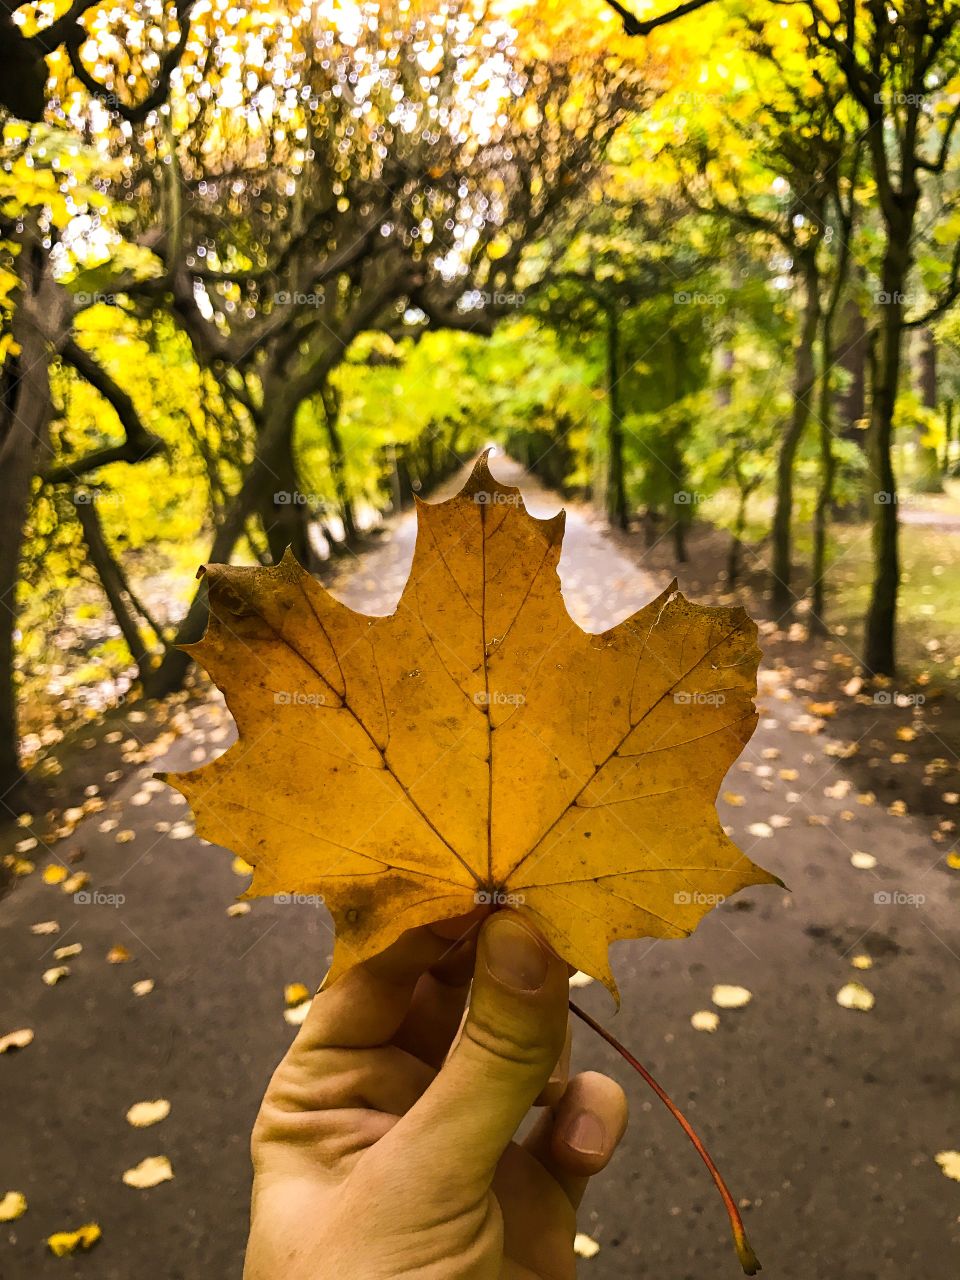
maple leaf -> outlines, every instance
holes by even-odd
[[[336,945],[328,981],[391,944],[404,930],[471,911],[479,904],[510,905],[528,917],[564,959],[618,994],[607,956],[610,942],[629,937],[687,936],[709,908],[748,884],[780,882],[748,859],[723,832],[714,806],[719,784],[756,726],[756,627],[742,609],[709,608],[689,602],[673,587],[602,635],[583,632],[566,613],[557,572],[565,513],[543,520],[528,515],[518,492],[493,478],[483,456],[458,496],[440,504],[417,503],[418,534],[412,568],[395,613],[381,618],[357,613],[335,599],[288,554],[276,568],[208,567],[210,618],[203,640],[188,649],[222,689],[240,730],[238,743],[209,766],[166,778],[190,800],[201,836],[232,849],[255,868],[247,895],[321,894],[336,923]]]

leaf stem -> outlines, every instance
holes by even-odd
[[[736,1251],[744,1273],[749,1276],[756,1275],[761,1269],[761,1265],[747,1238],[742,1219],[736,1204],[723,1178],[706,1148],[687,1119],[652,1075],[614,1036],[571,1000],[569,1004],[570,1010],[620,1054],[643,1078],[664,1104],[685,1132],[708,1169],[722,1198],[729,1218]]]

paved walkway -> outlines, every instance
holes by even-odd
[[[954,1280],[960,1272],[960,1184],[944,1178],[933,1156],[960,1147],[960,882],[917,821],[859,802],[825,736],[803,733],[802,710],[788,685],[766,673],[760,729],[727,782],[720,812],[746,850],[785,878],[794,892],[755,889],[713,912],[690,941],[619,943],[613,954],[625,1004],[618,1017],[596,983],[579,996],[653,1070],[699,1128],[738,1197],[766,1275],[783,1280]],[[151,781],[153,762],[129,777],[104,812],[84,821],[54,854],[82,846],[92,892],[124,898],[79,904],[34,873],[0,904],[0,1031],[34,1027],[33,1045],[0,1058],[5,1140],[0,1144],[0,1189],[23,1190],[31,1206],[22,1220],[0,1227],[0,1274],[7,1280],[92,1276],[100,1280],[239,1280],[249,1191],[248,1135],[267,1078],[294,1033],[283,1017],[283,986],[319,983],[332,950],[328,920],[319,908],[259,901],[243,916],[226,915],[240,886],[228,854],[200,845],[177,795]],[[589,1279],[715,1280],[739,1275],[718,1197],[691,1148],[660,1105],[602,1043],[578,1026],[575,1059],[620,1074],[632,1099],[631,1130],[610,1171],[587,1193],[581,1226],[601,1248],[580,1270]],[[600,630],[648,599],[655,587],[612,546],[587,512],[572,509],[560,572],[569,606],[578,620]],[[408,516],[383,544],[346,569],[335,590],[356,607],[387,613],[400,591],[412,550],[414,524]],[[181,769],[223,750],[233,730],[215,701],[180,719],[180,735],[161,767]],[[56,1260],[43,1249],[46,1235],[93,1219],[104,1237],[91,1255]],[[745,1008],[722,1012],[716,1033],[693,1030],[691,1014],[709,1008],[714,983],[740,984],[753,994]],[[176,1178],[149,1191],[123,1186],[121,1172],[158,1153],[170,1157]],[[153,1128],[134,1129],[123,1118],[132,1102],[169,1098],[171,1115]],[[68,978],[50,988],[40,981],[56,947],[82,942]],[[876,997],[870,1013],[841,1008],[835,995],[850,980],[860,980]],[[536,515],[555,511],[556,500],[533,487],[529,496]],[[106,953],[120,943],[132,954],[128,963],[107,964]],[[57,936],[37,936],[29,926],[52,919],[60,924]],[[500,459],[493,470],[515,480],[517,468]],[[854,854],[871,853],[876,867],[857,869]],[[155,988],[137,997],[131,985],[148,978]],[[868,972],[851,967],[854,956],[870,956]]]

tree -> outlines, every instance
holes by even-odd
[[[37,426],[6,433],[4,447],[20,449],[14,503],[6,514],[9,575],[4,585],[11,599],[31,478],[40,471],[47,486],[70,486],[117,460],[148,461],[160,445],[139,419],[132,398],[76,333],[87,314],[106,307],[160,335],[173,323],[188,340],[204,386],[229,424],[211,449],[209,428],[191,429],[209,479],[213,523],[209,559],[226,560],[245,537],[261,557],[276,560],[287,545],[309,563],[312,518],[307,505],[277,497],[299,493],[306,434],[322,430],[346,538],[356,537],[334,375],[356,339],[374,329],[399,336],[438,327],[490,333],[530,237],[551,224],[643,92],[644,66],[596,40],[586,46],[562,23],[546,52],[529,16],[512,25],[465,0],[453,9],[397,3],[330,23],[319,10],[262,3],[170,11],[156,30],[125,13],[73,6],[69,27],[28,36],[55,44],[48,110],[63,123],[63,155],[75,156],[78,133],[87,139],[97,187],[89,211],[77,201],[75,164],[59,155],[43,192],[26,198],[32,147],[46,126],[21,131],[5,161],[13,197],[37,213],[7,220],[14,344],[6,350],[16,421]],[[53,463],[43,461],[50,416],[49,380],[58,358],[95,386],[119,416],[126,439],[78,451],[65,434]],[[170,647],[143,677],[150,694],[178,687],[189,659]],[[12,686],[0,722],[5,738],[3,780],[16,775]],[[175,637],[188,642],[201,631],[206,608],[202,583]],[[31,382],[16,379],[16,345],[31,341],[43,354]],[[45,331],[34,336],[24,283],[36,293]],[[107,207],[126,210],[122,223],[99,224]],[[12,670],[12,624],[0,658]],[[109,588],[118,608],[124,592]],[[20,253],[34,225],[26,259]],[[109,580],[108,557],[97,556]]]
[[[813,43],[833,60],[862,116],[882,232],[876,351],[870,409],[869,465],[873,512],[874,572],[864,638],[864,663],[871,672],[891,675],[895,670],[896,615],[899,580],[897,485],[891,456],[907,321],[909,282],[917,251],[918,213],[924,193],[943,177],[952,152],[960,110],[956,92],[960,61],[960,6],[953,0],[895,0],[881,5],[870,0],[844,0],[837,10],[827,10],[815,0],[803,0]],[[913,317],[911,323],[922,328],[960,293],[960,249],[954,255],[949,276],[927,314]]]
[[[856,149],[844,85],[796,23],[773,22],[763,14],[745,16],[732,31],[733,49],[726,51],[742,87],[729,88],[720,76],[694,98],[699,111],[682,113],[665,151],[675,162],[678,181],[692,209],[756,236],[768,257],[771,273],[790,278],[796,300],[797,318],[793,357],[793,392],[790,410],[782,425],[776,459],[775,504],[772,528],[771,601],[778,616],[789,615],[794,605],[792,547],[794,468],[800,443],[810,421],[817,378],[817,349],[826,320],[823,302],[825,289],[836,296],[832,309],[840,303],[849,257],[832,257],[827,247],[836,228],[827,219],[848,198]],[[843,267],[844,280],[825,283],[832,269]]]

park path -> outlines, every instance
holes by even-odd
[[[957,886],[920,821],[860,801],[826,735],[813,733],[786,675],[763,673],[760,728],[725,784],[720,814],[744,849],[784,878],[793,892],[756,888],[715,910],[686,942],[626,941],[613,950],[625,1006],[618,1015],[596,983],[579,992],[580,1001],[638,1054],[697,1125],[737,1195],[765,1273],[780,1280],[954,1280],[960,1272],[960,1185],[944,1177],[933,1157],[960,1144],[960,931]],[[0,1032],[31,1026],[37,1035],[28,1049],[0,1058],[4,1140],[0,1146],[0,1189],[23,1190],[31,1206],[22,1220],[0,1227],[0,1274],[7,1280],[92,1276],[103,1280],[239,1280],[249,1193],[248,1135],[266,1080],[294,1033],[283,1017],[283,985],[321,981],[333,942],[323,909],[257,900],[248,915],[226,915],[241,885],[227,854],[197,842],[179,796],[150,779],[154,769],[192,766],[223,750],[233,734],[230,719],[216,699],[179,716],[179,735],[166,758],[133,771],[100,814],[85,820],[49,860],[80,846],[93,890],[124,901],[78,903],[34,873],[0,903]],[[630,1130],[609,1172],[587,1192],[580,1224],[600,1247],[579,1273],[590,1279],[714,1280],[739,1274],[719,1201],[698,1160],[666,1112],[593,1036],[576,1027],[575,1061],[619,1074],[633,1100]],[[591,630],[608,626],[651,597],[658,585],[609,542],[588,511],[571,508],[560,574],[570,609]],[[408,515],[372,550],[344,568],[334,590],[355,607],[386,613],[400,591],[412,551],[415,523]],[[54,1260],[42,1247],[47,1234],[94,1219],[104,1237],[91,1255]],[[709,1008],[717,983],[740,985],[753,994],[745,1008],[721,1012],[713,1034],[693,1029],[690,1015]],[[123,1186],[120,1174],[147,1156],[168,1155],[176,1178],[149,1191]],[[123,1118],[132,1102],[169,1098],[172,1114],[156,1127],[135,1130]],[[551,514],[559,504],[501,458],[492,467],[505,480],[520,479],[535,514]],[[80,942],[70,977],[50,988],[40,981],[56,947]],[[841,1008],[836,993],[855,979],[876,996],[870,1013]],[[121,943],[132,953],[129,963],[106,964],[106,952]],[[29,926],[53,918],[57,936],[35,936]],[[156,985],[148,995],[134,996],[131,984],[148,978]],[[867,852],[877,865],[858,869],[850,857]],[[869,971],[852,968],[853,956],[870,956]]]

